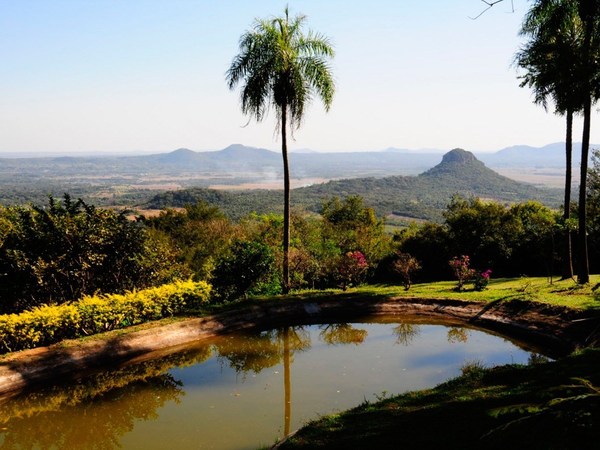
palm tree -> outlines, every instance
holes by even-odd
[[[287,129],[289,125],[291,132],[300,127],[304,114],[305,107],[315,94],[321,98],[327,111],[331,107],[334,91],[334,83],[328,62],[335,54],[329,41],[325,36],[311,32],[304,34],[303,29],[306,17],[302,15],[290,18],[287,6],[283,17],[266,20],[256,20],[253,28],[242,35],[239,44],[240,52],[234,59],[226,75],[229,88],[233,90],[238,83],[242,83],[241,96],[241,108],[243,113],[255,118],[259,123],[266,116],[270,107],[275,109],[277,116],[277,126],[281,133],[284,176],[283,274],[282,287],[284,293],[289,292],[290,196],[290,178],[287,145]]]
[[[582,92],[584,96],[583,112],[584,116],[580,171],[579,212],[578,236],[579,258],[578,283],[585,284],[589,282],[589,269],[587,235],[587,207],[586,203],[589,147],[591,124],[591,106],[599,97],[600,62],[599,58],[600,30],[600,0],[577,0],[578,12],[584,26],[583,42],[582,46],[580,70],[582,77]]]
[[[547,111],[549,98],[554,102],[555,113],[566,116],[566,134],[565,145],[566,165],[563,218],[565,226],[565,239],[562,275],[563,279],[573,278],[571,231],[569,226],[572,176],[572,136],[573,114],[583,109],[583,101],[577,87],[578,80],[576,72],[578,52],[572,51],[581,45],[583,32],[575,2],[542,1],[535,4],[526,16],[521,30],[521,34],[530,39],[515,56],[515,65],[527,72],[520,77],[521,81],[520,87],[532,87],[534,94],[534,103],[542,105]]]
[[[522,84],[532,86],[536,92],[536,100],[541,100],[542,104],[550,96],[555,102],[557,111],[567,113],[567,128],[572,127],[572,112],[583,111],[584,122],[583,129],[580,174],[578,225],[578,282],[583,285],[589,281],[589,273],[586,220],[586,188],[591,122],[591,106],[599,97],[598,81],[600,74],[598,47],[600,40],[600,0],[536,0],[525,21],[523,33],[531,36],[530,44],[522,50],[524,68],[531,71]],[[567,166],[570,166],[569,150],[567,147]],[[567,145],[572,140],[568,136]]]

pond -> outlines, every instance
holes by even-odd
[[[311,419],[396,393],[431,387],[459,374],[465,364],[474,363],[489,366],[510,363],[526,363],[539,357],[500,337],[467,328],[399,322],[397,317],[379,322],[297,326],[267,331],[225,336],[182,349],[176,353],[92,375],[64,386],[57,385],[24,393],[0,404],[0,449],[230,449],[252,449],[270,445]]]

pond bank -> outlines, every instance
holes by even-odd
[[[358,321],[385,315],[403,316],[410,321],[441,322],[489,330],[531,346],[534,350],[555,357],[565,355],[578,348],[600,344],[600,312],[591,310],[584,311],[519,300],[500,301],[488,303],[441,299],[368,297],[364,295],[338,294],[331,297],[261,301],[235,307],[211,316],[183,320],[164,325],[158,324],[139,331],[114,333],[6,355],[0,362],[0,396],[9,396],[28,386],[50,382],[55,379],[76,378],[88,372],[150,359],[160,354],[176,352],[180,347],[195,341],[238,330],[253,328],[269,328],[293,324]]]

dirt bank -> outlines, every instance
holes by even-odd
[[[152,326],[146,329],[118,335],[98,336],[92,339],[68,342],[47,347],[19,352],[5,356],[0,363],[0,397],[6,397],[26,387],[65,378],[75,378],[90,371],[100,370],[155,357],[159,354],[175,352],[182,346],[195,341],[238,330],[253,328],[265,329],[277,326],[329,322],[364,321],[380,316],[401,316],[408,321],[439,322],[462,325],[488,330],[517,341],[535,351],[556,357],[567,354],[578,348],[600,345],[600,312],[581,311],[524,301],[507,301],[488,303],[436,299],[398,298],[379,299],[367,298],[350,298],[343,295],[325,299],[296,300],[273,300],[241,307],[207,317],[188,319],[166,325]]]

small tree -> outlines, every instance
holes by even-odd
[[[336,272],[336,277],[339,287],[345,290],[350,286],[359,284],[368,267],[367,261],[363,253],[359,251],[354,251],[343,254],[339,259]]]
[[[397,252],[396,257],[392,265],[392,269],[396,274],[400,276],[403,285],[406,291],[408,291],[412,284],[411,279],[411,275],[415,272],[421,269],[421,266],[417,259],[411,256],[410,254],[401,252]]]
[[[456,289],[458,291],[462,291],[464,287],[464,284],[473,278],[476,272],[474,269],[470,268],[470,259],[468,255],[463,255],[459,257],[461,258],[455,256],[448,262],[458,282]]]

